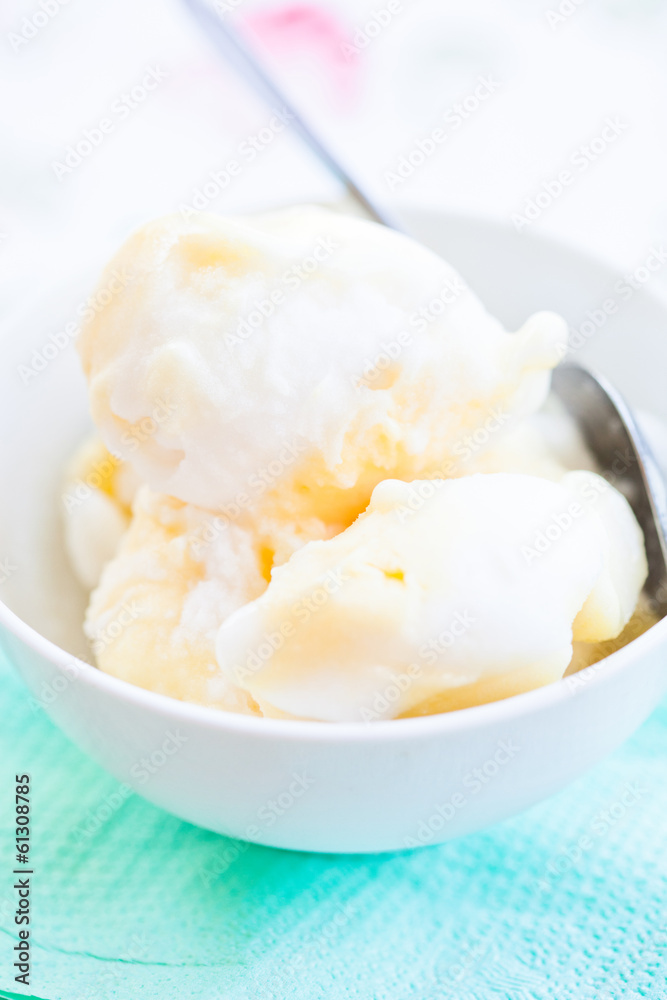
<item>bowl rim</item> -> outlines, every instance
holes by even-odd
[[[391,742],[398,740],[454,734],[462,730],[480,729],[553,708],[601,684],[607,684],[639,658],[646,656],[663,643],[667,645],[667,616],[625,646],[575,675],[582,683],[573,686],[566,677],[538,688],[493,702],[426,716],[365,722],[328,722],[316,720],[282,719],[252,716],[184,701],[143,688],[109,674],[71,654],[35,630],[0,601],[0,624],[33,651],[60,669],[76,670],[75,683],[82,683],[126,701],[137,708],[151,710],[174,720],[199,724],[208,729],[225,730],[245,736],[296,741],[335,743]],[[10,653],[6,651],[7,659],[12,660]]]
[[[0,625],[34,652],[61,670],[76,670],[75,683],[83,683],[133,705],[179,721],[195,723],[211,730],[223,730],[253,738],[329,743],[382,742],[454,734],[462,730],[481,729],[553,708],[600,684],[606,685],[639,658],[646,656],[663,643],[667,646],[667,616],[625,646],[573,676],[581,679],[581,684],[572,685],[568,676],[538,688],[493,702],[426,716],[375,721],[335,722],[257,717],[184,701],[143,688],[107,673],[68,652],[44,636],[14,612],[0,598]],[[486,227],[577,258],[588,265],[610,271],[615,269],[613,262],[574,245],[564,239],[533,232],[519,233],[507,222],[480,214],[447,211],[416,203],[396,205],[397,214],[403,218],[437,215],[442,219]],[[651,290],[643,288],[638,294],[649,299],[667,314],[667,303]],[[13,655],[5,649],[7,658],[13,665]]]

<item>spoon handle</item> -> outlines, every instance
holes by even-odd
[[[185,4],[213,45],[226,61],[234,66],[264,101],[285,111],[290,116],[290,124],[319,160],[347,189],[351,196],[372,220],[395,230],[400,228],[383,209],[379,208],[373,199],[351,175],[322,140],[316,135],[268,72],[260,63],[236,31],[224,23],[218,14],[203,0],[184,0]]]

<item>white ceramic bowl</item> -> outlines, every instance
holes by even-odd
[[[21,340],[4,346],[0,416],[5,432],[0,450],[3,484],[0,499],[0,581],[2,640],[33,696],[73,740],[125,784],[172,813],[211,830],[273,846],[323,852],[375,852],[440,842],[478,829],[517,812],[557,791],[628,737],[657,704],[667,689],[667,619],[630,645],[573,679],[497,703],[427,718],[341,725],[246,718],[183,703],[136,688],[102,673],[72,656],[84,649],[80,627],[85,599],[67,568],[59,532],[59,484],[63,463],[88,426],[86,392],[73,347],[64,347],[39,375],[24,385],[16,369],[56,331],[48,321],[21,331]],[[493,312],[515,329],[531,311],[553,307],[577,327],[610,296],[618,298],[619,311],[586,337],[581,355],[609,375],[634,404],[666,419],[667,308],[642,289],[625,301],[610,270],[565,248],[487,222],[413,211],[405,219],[412,232],[455,264]]]

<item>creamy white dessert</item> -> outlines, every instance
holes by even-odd
[[[624,633],[647,575],[642,535],[626,500],[591,470],[595,466],[570,421],[546,395],[567,331],[561,318],[546,312],[530,318],[518,333],[507,333],[443,260],[407,238],[367,222],[309,207],[252,218],[163,218],[133,236],[109,266],[129,278],[83,331],[78,345],[90,387],[92,413],[103,440],[86,444],[68,473],[68,497],[80,482],[92,486],[87,502],[66,504],[66,535],[74,567],[85,586],[93,587],[85,628],[100,668],[133,683],[181,699],[257,715],[355,722],[442,711],[508,696],[561,678],[574,657],[596,659],[595,649]],[[90,475],[105,462],[110,471],[98,484]]]
[[[253,534],[235,525],[215,535],[210,542],[200,544],[201,531],[210,515],[205,511],[142,487],[137,493],[132,521],[115,558],[106,567],[101,582],[92,595],[86,618],[86,631],[99,667],[121,678],[166,695],[233,711],[259,712],[251,696],[233,684],[217,668],[214,650],[218,628],[231,613],[262,594],[268,585]]]
[[[408,483],[388,479],[375,488],[369,507],[352,526],[331,540],[310,543],[275,571],[265,593],[230,616],[217,633],[217,661],[230,682],[248,689],[259,705],[293,714],[335,722],[398,716],[444,693],[443,704],[475,700],[485,680],[528,690],[562,677],[571,659],[573,640],[595,642],[618,634],[632,616],[647,570],[641,533],[627,501],[602,478],[590,473],[572,472],[559,483],[519,474],[497,474]]]
[[[83,330],[78,347],[89,383],[92,415],[109,450],[132,463],[151,488],[205,508],[222,511],[259,505],[279,508],[289,519],[312,515],[345,527],[366,506],[374,485],[391,475],[406,480],[455,473],[466,452],[466,437],[489,426],[493,432],[538,409],[548,393],[549,375],[567,339],[563,319],[547,312],[533,316],[518,333],[506,333],[448,264],[415,241],[369,222],[314,208],[298,208],[251,218],[226,219],[203,215],[188,223],[175,216],[151,224],[132,237],[110,264],[108,271],[129,274],[128,282]],[[141,422],[154,425],[153,434],[140,436]]]

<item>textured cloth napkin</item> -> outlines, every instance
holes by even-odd
[[[620,997],[667,999],[667,781],[667,704],[663,705],[627,744],[564,792],[516,818],[444,846],[381,856],[306,855],[248,845],[190,826],[135,796],[122,796],[117,782],[70,744],[39,708],[31,709],[26,691],[8,662],[0,658],[0,996],[30,995],[48,1000],[191,1000],[320,1000],[494,1000],[615,1000]],[[16,941],[12,804],[15,772],[32,777],[32,972],[29,989],[14,984],[12,949]]]

